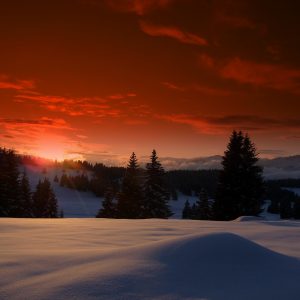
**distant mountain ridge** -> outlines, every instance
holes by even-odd
[[[264,167],[264,173],[266,178],[270,178],[274,179],[281,178],[300,178],[300,155],[294,155],[296,156],[280,157],[270,159],[264,158],[260,159],[259,164]],[[167,170],[182,169],[198,170],[199,169],[220,169],[221,167],[222,155],[213,155],[215,156],[192,158],[189,159],[185,158],[180,158],[164,157],[160,159],[162,163]]]

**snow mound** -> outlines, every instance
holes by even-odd
[[[52,270],[39,276],[36,272],[9,290],[10,299],[212,299],[216,300],[231,299],[285,299],[288,290],[289,299],[299,299],[300,264],[298,260],[274,252],[235,234],[229,233],[213,233],[208,235],[184,237],[138,246],[131,247],[119,252],[113,251],[109,254],[84,253],[84,259],[72,258],[70,263],[64,263]],[[278,289],[279,285],[285,289]]]
[[[243,216],[239,217],[233,221],[240,222],[256,221],[264,221],[265,219],[264,217],[252,216]]]

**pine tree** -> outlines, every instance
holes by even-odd
[[[59,181],[58,176],[56,174],[53,181],[56,183],[60,182]]]
[[[200,193],[199,198],[196,203],[196,207],[195,218],[199,220],[210,220],[212,217],[211,207],[209,201],[207,193],[205,189],[201,189]]]
[[[135,153],[133,152],[128,163],[125,175],[122,182],[122,186],[121,191],[117,196],[117,218],[135,219],[143,217],[142,216],[143,193],[141,185],[141,179],[139,167]]]
[[[300,197],[297,197],[297,199],[294,203],[293,212],[293,217],[298,220],[300,219]]]
[[[25,172],[26,171],[24,171],[20,184],[20,194],[19,207],[19,211],[18,216],[20,217],[27,218],[32,217],[32,202],[31,195],[32,197],[31,190],[28,178]]]
[[[255,146],[251,141],[248,135],[246,134],[243,141],[242,153],[243,161],[243,169],[242,188],[243,194],[242,205],[240,209],[240,215],[246,215],[255,216],[261,213],[262,200],[262,196],[264,192],[263,175],[262,177],[263,170],[261,166],[257,165],[258,161],[259,161]]]
[[[191,217],[192,209],[188,200],[186,200],[185,205],[182,212],[182,219],[191,219]]]
[[[104,199],[102,203],[102,207],[99,211],[96,217],[99,218],[114,218],[117,216],[116,211],[116,205],[114,202],[114,192],[112,188],[110,187],[106,190],[105,194]]]
[[[261,204],[261,199],[263,192],[262,168],[256,165],[258,161],[258,159],[255,147],[248,136],[244,136],[242,132],[233,131],[227,149],[224,154],[222,163],[223,167],[220,174],[215,203],[214,204],[214,210],[215,218],[219,220],[232,220],[242,215],[257,215],[261,212],[260,208]]]
[[[292,205],[290,199],[286,197],[284,197],[280,202],[280,218],[283,219],[289,219],[293,216]]]
[[[172,214],[168,204],[169,197],[169,193],[167,191],[165,183],[165,172],[160,162],[159,161],[155,150],[154,149],[150,158],[151,162],[146,165],[146,178],[144,188],[144,195],[145,193],[143,208],[143,216],[146,218],[169,218]]]
[[[19,165],[17,157],[13,150],[7,150],[0,147],[0,217],[18,217],[19,207],[20,186],[19,177],[19,172],[18,165]]]
[[[33,204],[33,216],[39,218],[57,218],[58,216],[58,207],[57,200],[53,191],[51,187],[50,181],[46,178],[42,181],[40,180],[37,186],[32,198]]]

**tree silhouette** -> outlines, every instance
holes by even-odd
[[[151,162],[146,165],[146,178],[144,188],[144,193],[143,216],[146,218],[166,218],[171,217],[172,213],[168,205],[169,195],[166,188],[165,181],[165,172],[161,164],[158,159],[157,154],[154,149],[150,158]]]
[[[121,190],[117,196],[117,218],[125,218],[134,219],[141,218],[142,216],[143,193],[141,185],[141,179],[139,167],[135,153],[133,152],[129,160],[124,178],[123,178]]]
[[[20,196],[19,203],[18,208],[19,206],[19,211],[18,216],[20,217],[27,218],[32,217],[32,201],[31,197],[32,195],[30,186],[28,178],[26,172],[24,171],[23,175],[20,182]]]
[[[227,149],[224,154],[222,163],[223,169],[220,173],[219,181],[217,190],[216,199],[214,206],[214,213],[217,220],[231,220],[243,215],[258,215],[261,211],[261,199],[263,192],[263,187],[262,168],[257,165],[258,159],[255,146],[247,135],[244,136],[242,132],[233,131]]]
[[[13,150],[7,150],[3,148],[0,148],[0,217],[18,217],[19,209],[20,192],[19,171],[18,167],[19,165],[17,157]]]
[[[196,206],[195,219],[204,220],[210,220],[212,217],[212,210],[210,205],[209,200],[207,193],[205,189],[202,189],[200,193],[199,197],[196,203]]]
[[[182,219],[191,219],[192,213],[192,209],[188,200],[186,200],[182,213]]]
[[[42,181],[40,180],[37,185],[36,190],[33,195],[32,199],[33,203],[33,216],[39,218],[57,218],[58,216],[58,207],[57,200],[53,191],[51,187],[50,181],[46,178]]]
[[[112,187],[110,187],[106,190],[105,194],[104,199],[102,203],[102,207],[99,211],[96,217],[99,218],[114,218],[117,216],[116,205],[114,202],[115,194],[114,196],[114,191]]]

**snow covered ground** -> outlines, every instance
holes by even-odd
[[[0,218],[0,299],[40,300],[47,299],[73,299],[80,300],[109,299],[175,299],[243,300],[247,299],[298,300],[300,293],[300,221],[266,221],[253,218],[243,218],[230,222],[189,221],[185,220],[124,220],[92,219],[10,219]]]
[[[29,166],[25,167],[33,192],[39,180],[46,177],[50,180],[56,196],[58,200],[59,209],[64,211],[64,217],[71,218],[90,218],[95,217],[98,211],[102,205],[103,198],[97,197],[91,192],[79,192],[79,191],[63,187],[60,187],[58,183],[52,182],[56,174],[60,178],[62,174],[62,169],[51,168],[47,168],[47,173],[43,174],[43,167],[37,166]],[[182,211],[186,200],[190,200],[189,201],[191,205],[197,200],[197,197],[187,196],[179,193],[177,201],[171,201],[169,202],[171,209],[174,214],[171,218],[181,219]],[[74,176],[78,174],[78,171],[74,170],[66,170],[66,174]],[[23,171],[22,167],[20,171]]]

